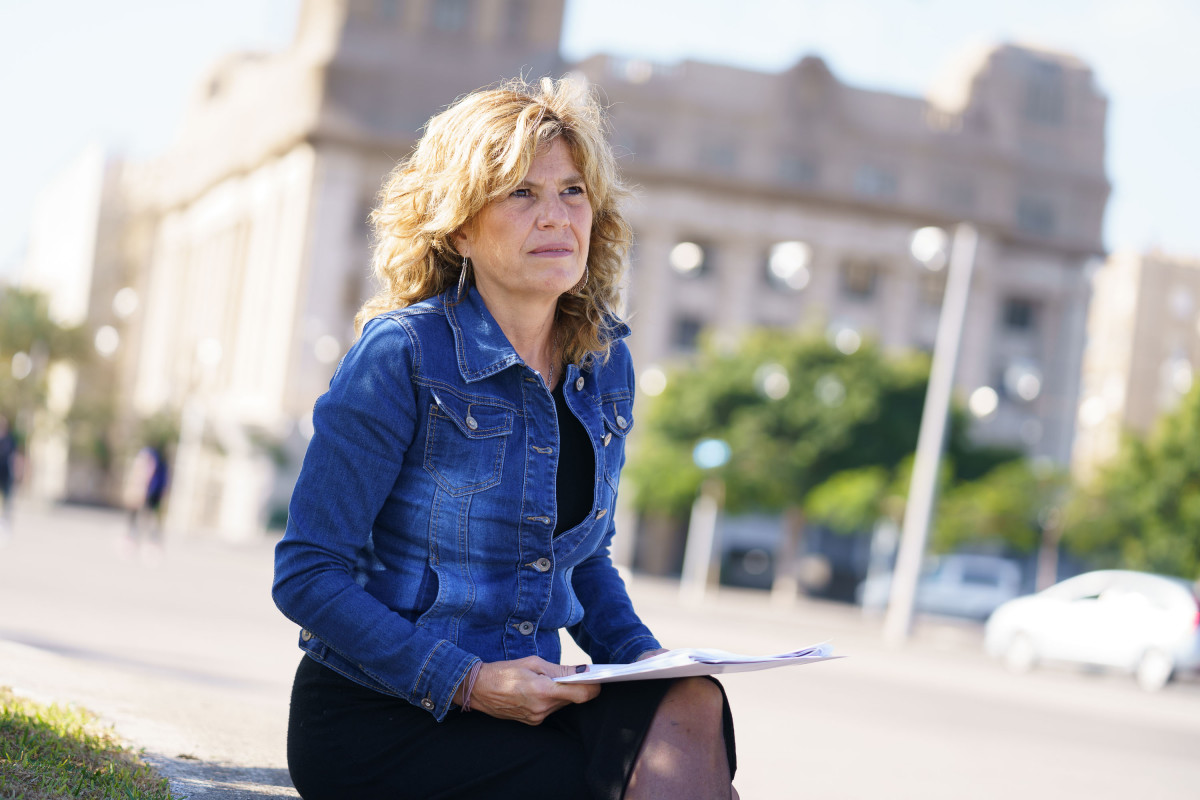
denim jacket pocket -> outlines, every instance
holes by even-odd
[[[604,424],[604,435],[602,440],[604,447],[605,477],[615,491],[618,483],[624,449],[625,439],[633,428],[633,401],[628,395],[623,394],[615,397],[609,396],[601,399],[601,414]]]
[[[513,412],[507,408],[475,398],[467,399],[445,392],[435,392],[429,409],[424,466],[440,487],[452,496],[461,496],[492,488],[501,482],[506,441],[513,429]]]

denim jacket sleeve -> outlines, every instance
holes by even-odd
[[[441,720],[449,709],[454,691],[477,657],[417,626],[368,593],[355,579],[356,561],[369,551],[373,521],[395,484],[400,467],[415,432],[415,400],[411,376],[421,351],[401,321],[384,316],[369,323],[334,375],[328,392],[319,399],[314,409],[314,433],[292,496],[286,532],[276,549],[273,597],[281,612],[303,628],[305,637],[314,637],[357,667],[381,689],[423,707]]]
[[[596,552],[574,570],[572,582],[575,593],[585,612],[583,620],[569,629],[569,633],[595,663],[630,663],[643,653],[661,647],[658,641],[636,615],[625,585],[611,561],[609,553],[609,545],[615,531],[614,525],[610,523],[602,545]]]

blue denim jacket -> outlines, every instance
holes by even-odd
[[[627,346],[618,340],[607,363],[584,368],[569,365],[563,378],[566,403],[585,428],[595,453],[592,511],[583,522],[555,537],[558,428],[554,399],[535,372],[518,356],[474,289],[455,305],[440,297],[372,319],[344,358],[314,410],[314,430],[291,501],[286,532],[276,549],[273,599],[286,616],[301,626],[301,646],[308,655],[362,684],[422,706],[440,719],[449,711],[454,690],[475,661],[512,660],[535,654],[554,663],[561,657],[559,630],[565,627],[595,663],[624,663],[660,645],[638,618],[609,556],[616,497],[626,438],[632,427],[633,371]],[[626,337],[629,328],[618,322],[618,337]]]

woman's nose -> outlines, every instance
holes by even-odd
[[[541,205],[538,222],[540,227],[546,228],[565,227],[569,222],[569,216],[566,204],[557,194],[544,201]]]

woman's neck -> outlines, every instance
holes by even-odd
[[[546,304],[524,304],[516,306],[489,303],[487,296],[481,293],[488,309],[510,343],[524,362],[543,376],[549,388],[553,388],[552,378],[559,378],[561,353],[557,352],[555,322],[556,303]]]

